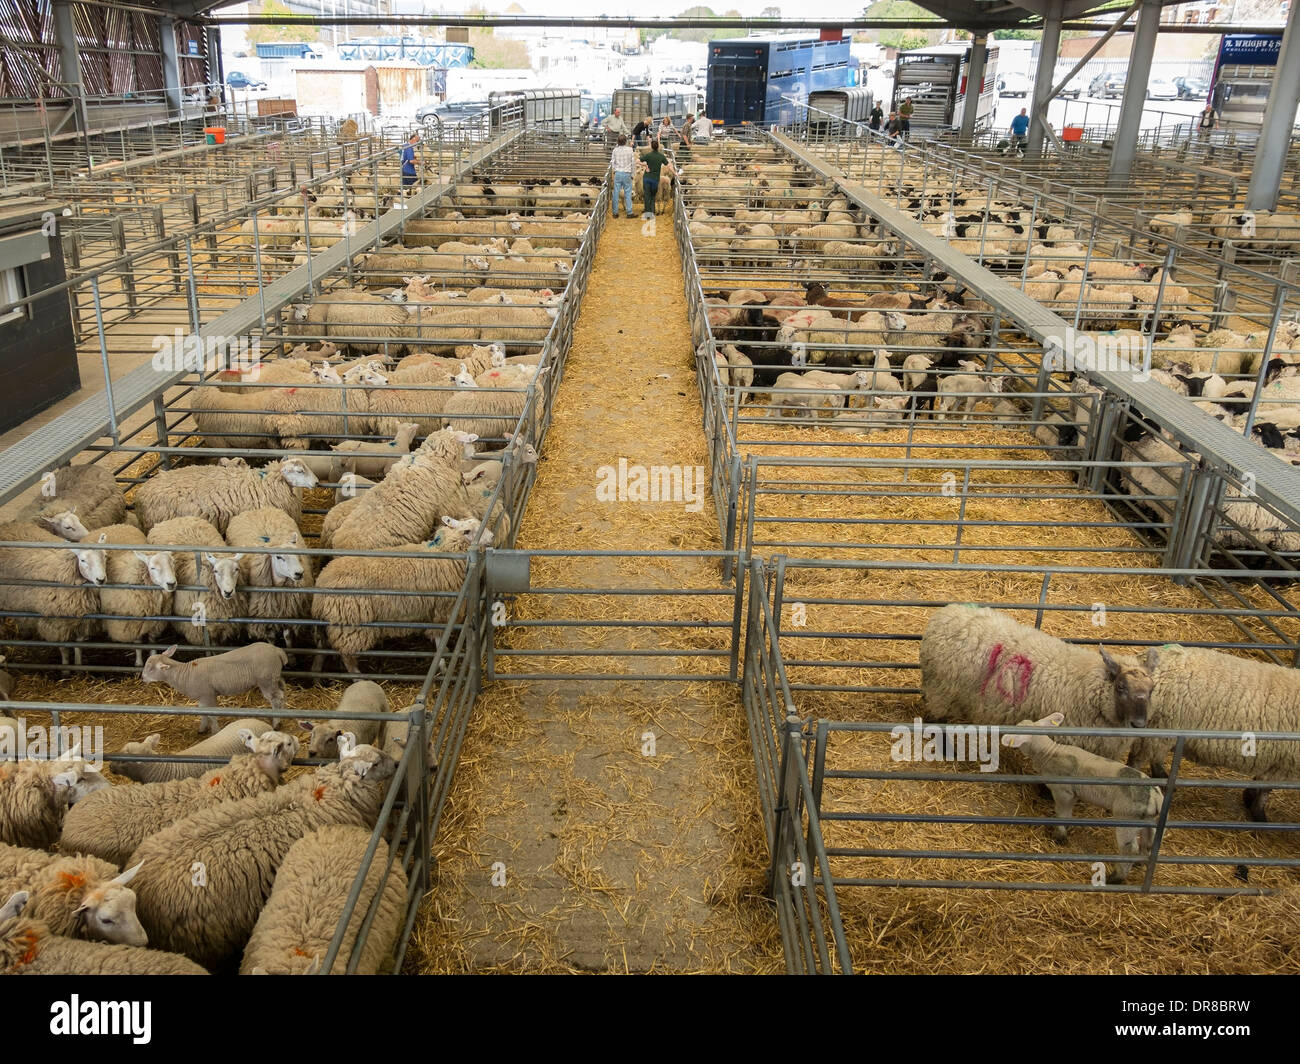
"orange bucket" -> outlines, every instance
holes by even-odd
[[[226,131],[225,127],[205,127],[204,132],[207,143],[219,145],[225,143]]]
[[[1079,142],[1082,140],[1084,131],[1083,127],[1071,126],[1063,127],[1061,139],[1065,142]]]

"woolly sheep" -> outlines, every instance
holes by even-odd
[[[11,613],[35,615],[11,617],[20,637],[29,638],[34,634],[44,641],[65,643],[86,638],[93,627],[87,617],[99,612],[99,589],[108,576],[104,550],[84,545],[59,549],[41,548],[0,547],[0,609]],[[64,540],[30,522],[11,522],[0,527],[0,542],[33,542],[64,544]],[[60,657],[65,666],[73,656],[67,646],[60,646]],[[14,584],[11,580],[47,582],[43,585]],[[75,651],[75,661],[81,663],[80,646]]]
[[[81,941],[53,934],[44,923],[22,914],[29,897],[28,892],[20,891],[10,896],[0,907],[0,974],[23,975],[204,975],[206,971],[186,958],[174,954],[131,946]]]
[[[936,420],[945,420],[949,411],[955,411],[958,406],[963,408],[962,423],[968,422],[977,402],[988,393],[1000,393],[1002,378],[976,375],[980,368],[977,364],[962,360],[960,365],[971,372],[945,375],[937,383]]]
[[[182,663],[174,660],[176,645],[163,652],[151,655],[142,669],[141,678],[145,683],[164,682],[181,695],[198,701],[200,708],[218,708],[218,695],[235,695],[256,687],[268,701],[272,710],[284,709],[285,688],[280,673],[287,660],[286,652],[266,642],[256,642],[244,647]],[[216,714],[205,714],[200,717],[200,734],[216,730]]]
[[[301,519],[302,503],[300,489],[315,487],[317,478],[297,458],[274,461],[261,469],[247,469],[235,467],[193,466],[161,471],[139,486],[134,499],[135,512],[145,532],[161,521],[180,516],[199,516],[210,522],[224,536],[230,519],[238,513],[266,506],[274,506],[284,511],[297,522]]]
[[[150,762],[122,761],[115,756],[160,755],[161,733],[152,733],[140,742],[126,742],[121,750],[104,755],[114,773],[142,783],[157,783],[203,776],[214,766],[203,762]],[[223,762],[246,749],[245,739],[240,733],[246,731],[257,736],[272,729],[265,720],[253,718],[241,718],[225,726],[219,731],[203,740],[175,753],[176,757],[215,758]]]
[[[1022,751],[1037,772],[1044,776],[1092,778],[1149,779],[1143,772],[1069,744],[1056,742],[1047,734],[1003,735],[1002,744]],[[1083,802],[1109,811],[1122,820],[1153,819],[1159,814],[1164,792],[1157,786],[1109,786],[1103,783],[1048,783],[1055,805],[1054,816],[1059,819],[1071,819],[1076,802]],[[1149,853],[1154,837],[1154,827],[1117,826],[1115,830],[1119,852],[1137,855]],[[1056,712],[1041,720],[1021,720],[1018,725],[1033,727],[1060,726],[1064,720],[1064,713]],[[1117,884],[1125,881],[1132,866],[1128,863],[1118,863],[1112,881]],[[1052,829],[1056,841],[1063,844],[1069,839],[1067,825],[1057,825]]]
[[[330,826],[309,833],[291,846],[277,872],[271,894],[255,924],[243,954],[239,974],[303,974],[319,970],[331,944],[370,841],[371,831],[353,826]],[[407,879],[399,861],[388,870],[388,845],[380,839],[330,974],[345,974],[360,930],[383,880],[383,889],[356,968],[356,974],[376,974],[388,964],[405,920]]]
[[[833,412],[844,406],[844,395],[837,383],[805,379],[803,374],[795,372],[783,372],[776,379],[769,409],[769,416],[800,416],[800,411],[805,409],[819,417],[833,416]],[[794,390],[782,394],[787,389]]]
[[[458,462],[463,441],[457,430],[441,430],[428,438],[420,450],[398,461],[384,480],[349,504],[347,515],[330,533],[329,545],[337,549],[381,549],[426,538],[432,534],[441,516],[462,512],[465,498],[458,472]]]
[[[920,649],[921,678],[927,716],[936,720],[951,720],[990,725],[1010,725],[1029,717],[1039,719],[1061,709],[1069,726],[1143,728],[1149,723],[1160,726],[1151,706],[1152,677],[1161,656],[1152,647],[1143,663],[1128,655],[1094,654],[1017,622],[1006,614],[990,609],[955,603],[934,612],[925,628]],[[1073,737],[1073,744],[1110,760],[1125,761],[1133,740],[1117,737]],[[1152,757],[1160,745],[1135,735],[1134,755]]]
[[[201,552],[201,561],[196,568],[195,551],[177,550],[171,554],[177,588],[169,610],[179,618],[174,627],[189,644],[211,643],[220,645],[239,639],[241,626],[230,619],[247,616],[246,596],[239,588],[241,554]],[[148,533],[148,542],[156,546],[173,544],[225,548],[226,542],[214,526],[201,518],[185,516],[158,522]]]
[[[325,639],[339,653],[349,673],[359,673],[358,658],[385,638],[403,638],[413,633],[410,626],[435,624],[448,618],[454,599],[444,593],[457,591],[464,579],[467,559],[461,557],[397,558],[385,559],[350,556],[333,559],[322,572],[316,586],[350,592],[315,596],[312,601],[312,617],[325,623]],[[454,553],[467,551],[477,538],[486,544],[487,534],[480,535],[479,523],[473,519],[462,528],[440,529],[430,541],[396,545],[395,551]],[[384,587],[396,587],[425,594],[395,596],[382,594]],[[438,628],[428,631],[431,640],[438,640]]]
[[[38,526],[66,540],[75,542],[85,538],[88,529],[113,524],[123,520],[126,512],[125,500],[112,472],[102,464],[88,464],[61,467],[43,478],[39,494],[14,514],[14,520],[33,520]]]
[[[51,775],[34,762],[0,763],[0,843],[48,850],[57,841],[76,775],[70,770]]]
[[[230,961],[247,942],[261,909],[270,894],[277,870],[293,844],[314,829],[334,825],[374,826],[395,767],[394,761],[373,747],[362,745],[350,750],[347,756],[272,792],[202,809],[145,840],[129,861],[144,864],[134,883],[142,923],[154,944],[181,952],[210,967]],[[203,869],[204,889],[194,889],[195,867]],[[232,837],[240,840],[237,848],[231,846]]]
[[[67,783],[66,801],[70,807],[97,791],[110,788],[112,784],[97,767],[79,756],[80,743],[72,749],[49,759],[34,759],[27,762],[33,769],[52,778],[59,777]],[[35,757],[29,746],[29,756]]]
[[[407,338],[413,334],[406,311],[380,296],[359,289],[347,289],[318,297],[308,308],[305,326],[308,331],[319,334],[343,345],[360,354],[371,354],[384,350],[394,353],[404,350]],[[414,272],[408,268],[383,283],[398,283],[402,273]]]
[[[254,640],[272,641],[282,632],[287,645],[292,639],[292,630],[283,623],[306,616],[308,611],[308,590],[313,584],[313,570],[307,559],[293,550],[305,546],[298,526],[288,514],[276,507],[261,507],[235,515],[229,522],[226,539],[229,545],[236,548],[265,547],[281,548],[272,553],[243,551],[239,558],[247,617],[256,618],[247,624],[247,635]]]
[[[167,628],[172,611],[177,578],[172,556],[164,551],[133,550],[107,550],[107,582],[99,593],[100,612],[106,616],[101,623],[107,638],[118,643],[151,643],[156,641]],[[112,545],[147,545],[145,533],[125,523],[91,531],[90,541]],[[143,653],[138,647],[135,652],[137,666],[142,663]]]
[[[377,720],[332,718],[318,723],[307,720],[299,720],[300,727],[310,732],[307,747],[308,756],[319,758],[335,758],[339,756],[337,737],[346,732],[352,733],[357,743],[375,745],[383,722]],[[371,681],[357,681],[348,685],[334,713],[389,713],[389,705],[386,693],[380,685]]]
[[[256,737],[251,731],[241,730],[241,738],[249,753],[235,754],[227,764],[210,768],[198,777],[114,787],[98,792],[73,806],[65,817],[60,845],[65,852],[81,851],[120,866],[148,837],[203,808],[268,792],[280,785],[282,775],[299,751],[298,739],[283,732],[269,730]]]
[[[375,442],[371,441],[346,440],[331,446],[339,455],[343,472],[377,478],[385,476],[395,461],[403,455],[409,453],[412,444],[419,433],[419,425],[412,423],[399,424],[392,440]]]
[[[187,400],[202,446],[232,449],[272,449],[277,445],[264,408],[265,390],[250,395],[226,393],[215,387],[196,387],[191,392]]]
[[[28,915],[45,923],[53,933],[70,937],[141,947],[147,945],[147,937],[137,917],[135,893],[128,886],[138,871],[138,866],[121,873],[118,866],[94,856],[58,856],[42,850],[0,844],[0,896],[7,897],[20,889],[30,894]]]

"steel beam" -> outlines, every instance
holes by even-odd
[[[973,37],[971,48],[971,57],[969,62],[965,105],[963,111],[959,136],[959,142],[968,145],[972,141],[985,74],[988,48],[988,36],[979,35]]]
[[[1245,472],[1255,476],[1255,497],[1277,509],[1287,520],[1300,525],[1300,472],[1197,408],[1189,400],[1150,380],[1142,381],[1132,372],[1088,369],[1085,376],[1115,395],[1132,402],[1189,450],[1199,453],[1207,466],[1239,479]],[[1076,332],[1070,324],[997,275],[952,248],[944,238],[929,233],[913,219],[861,185],[851,182],[839,168],[809,152],[785,135],[773,132],[770,138],[815,173],[839,185],[849,200],[896,232],[900,238],[934,261],[975,295],[994,306],[1003,316],[1016,320],[1021,330],[1039,344],[1055,343],[1062,348]]]
[[[164,17],[159,20],[163,83],[169,111],[173,116],[181,114],[183,104],[175,18]]]
[[[54,30],[60,53],[61,81],[72,88],[74,94],[78,123],[83,133],[89,133],[89,123],[85,103],[85,91],[70,0],[55,0],[52,11]]]
[[[1300,31],[1297,26],[1299,8],[1293,3],[1289,15],[1255,153],[1246,201],[1247,208],[1254,210],[1272,210],[1276,205],[1300,98]]]
[[[1127,184],[1136,153],[1147,89],[1159,28],[1161,0],[1144,0],[1140,9],[1137,26],[1131,49],[1125,90],[1112,152],[1108,179],[1111,185]]]
[[[64,464],[95,441],[111,434],[111,425],[118,424],[190,375],[188,371],[160,371],[148,363],[112,382],[111,391],[97,393],[23,438],[0,454],[0,504],[39,480],[45,472]],[[387,239],[410,217],[431,206],[471,169],[515,143],[523,131],[506,133],[468,155],[449,183],[429,186],[425,191],[406,201],[409,209],[391,210],[360,229],[355,240],[342,240],[197,331],[199,337],[227,338],[246,335],[269,315],[297,298],[313,284],[331,275],[376,237]]]
[[[1062,0],[1053,0],[1049,15],[1045,20],[1040,45],[1040,50],[1032,97],[1031,118],[1025,154],[1026,159],[1036,159],[1041,156],[1047,121],[1046,117],[1059,47],[1062,24]]]

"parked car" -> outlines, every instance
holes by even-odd
[[[1103,99],[1118,98],[1124,95],[1126,83],[1126,72],[1103,73],[1094,77],[1090,83],[1088,89],[1089,96]]]
[[[1058,95],[1063,98],[1076,99],[1080,97],[1082,90],[1081,84],[1077,81],[1072,81],[1063,87]]]
[[[1178,98],[1178,88],[1170,81],[1163,78],[1153,78],[1148,83],[1145,97],[1149,100],[1173,100]]]
[[[477,116],[490,109],[487,100],[475,100],[433,104],[419,108],[416,113],[417,121],[428,124],[455,124]]]
[[[1177,77],[1172,80],[1177,92],[1177,98],[1181,100],[1202,100],[1207,98],[1209,93],[1209,86],[1204,80],[1198,77]]]
[[[1026,74],[1018,72],[1007,72],[999,76],[998,83],[999,96],[1027,97],[1032,90],[1032,83]]]
[[[239,71],[231,71],[227,76],[226,82],[229,87],[238,89],[261,90],[267,88],[267,83],[263,81],[249,76]]]

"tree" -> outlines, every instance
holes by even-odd
[[[872,19],[907,20],[935,23],[935,30],[928,32],[922,29],[893,29],[874,32],[875,40],[884,47],[902,50],[922,47],[931,42],[931,33],[937,38],[940,24],[934,15],[909,0],[879,0],[863,10],[863,17]]]
[[[469,65],[474,68],[497,69],[519,69],[531,67],[531,60],[527,45],[521,41],[496,37],[493,29],[489,27],[471,27],[468,31],[468,42],[474,49],[474,58]],[[471,6],[466,13],[468,17],[484,18],[488,12],[480,6]]]
[[[284,25],[259,25],[247,27],[246,38],[250,45],[273,43],[314,42],[319,38],[319,30],[309,24],[296,25],[286,24]],[[256,15],[272,16],[292,21],[304,17],[293,15],[287,5],[277,0],[262,0],[261,4],[250,12]]]
[[[781,18],[781,8],[777,6],[768,6],[763,9],[760,17],[767,18],[777,19]]]
[[[992,38],[998,40],[1037,40],[1041,38],[1041,31],[1017,29],[999,29],[992,32]]]

